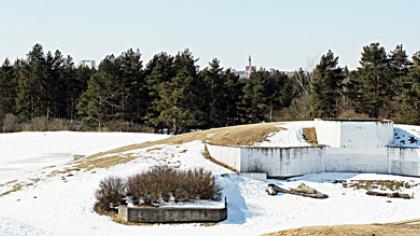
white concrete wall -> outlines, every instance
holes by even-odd
[[[333,172],[365,172],[384,173],[388,173],[389,169],[387,164],[389,163],[386,150],[370,149],[329,148],[326,149],[324,160],[326,171]]]
[[[408,175],[413,176],[420,176],[420,148],[403,148],[405,149],[399,148],[387,148],[389,159],[389,171],[394,174]]]
[[[229,147],[208,145],[210,155],[215,159],[241,172],[266,172],[269,176],[286,177],[326,171],[333,172],[365,172],[384,173],[416,176],[420,176],[420,149],[404,148],[391,148],[386,146],[392,142],[393,136],[393,122],[380,122],[370,121],[366,122],[350,121],[333,121],[315,120],[315,126],[319,144],[329,145],[326,147],[293,147],[289,148],[271,147]]]
[[[316,131],[319,144],[327,145],[331,147],[354,148],[368,148],[375,147],[380,148],[385,147],[391,143],[393,139],[393,122],[367,121],[363,122],[353,121],[332,121],[316,119],[315,124]]]
[[[331,146],[332,147],[340,147],[341,140],[340,123],[341,122],[324,121],[319,119],[315,119],[315,127],[317,136],[318,144]]]
[[[283,148],[251,147],[249,148],[242,148],[241,153],[241,171],[248,172],[267,172],[268,176],[295,176],[300,175],[303,173],[315,173],[325,171],[322,164],[323,148],[302,147],[296,148]]]
[[[385,147],[391,143],[393,139],[393,124],[390,122],[340,122],[340,147],[345,148],[354,148],[358,149],[363,148],[381,148]]]
[[[241,148],[237,147],[230,147],[214,145],[206,144],[207,147],[211,157],[216,160],[227,165],[228,166],[235,169],[235,170],[240,171],[241,169]]]
[[[221,162],[236,169],[241,172],[266,172],[268,176],[277,177],[286,177],[323,172],[354,172],[383,173],[416,176],[420,176],[420,149],[404,148],[379,148],[362,149],[319,147],[272,148],[264,147],[234,147],[212,146],[208,145],[209,151],[212,157]]]

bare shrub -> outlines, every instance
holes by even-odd
[[[49,121],[47,117],[43,116],[39,116],[41,117],[36,117],[32,119],[31,124],[31,128],[32,130],[43,131],[47,131],[48,129],[48,125]]]
[[[337,118],[340,119],[369,119],[369,116],[366,114],[362,113],[358,113],[352,109],[350,109],[342,112]]]
[[[128,178],[127,193],[133,200],[134,204],[140,204],[153,205],[161,200],[168,201],[173,197],[173,200],[178,201],[183,201],[201,199],[213,200],[218,198],[219,189],[215,183],[211,173],[203,169],[187,170],[177,170],[165,167],[155,167],[147,171]]]
[[[3,122],[2,131],[5,132],[11,132],[18,131],[20,128],[15,115],[9,113],[5,115]]]
[[[65,119],[49,119],[45,116],[37,116],[39,117],[34,117],[31,121],[19,124],[19,125],[18,129],[13,130],[16,131],[58,131],[65,130],[76,131],[83,130],[81,124],[77,121],[73,121]]]
[[[126,186],[125,182],[122,178],[116,177],[108,177],[101,181],[99,185],[99,189],[95,193],[97,201],[96,208],[105,212],[114,211],[116,207],[124,202],[125,192]]]
[[[103,129],[105,131],[109,131],[128,132],[144,132],[151,133],[154,131],[153,128],[140,124],[132,122],[117,120],[115,121],[111,121],[105,122]]]
[[[185,170],[178,170],[166,167],[153,167],[147,171],[124,179],[116,177],[108,177],[100,182],[99,188],[96,192],[96,197],[97,201],[94,207],[95,211],[102,214],[108,214],[114,212],[119,205],[126,203],[124,198],[129,197],[132,201],[134,205],[159,205],[159,203],[166,202],[173,200],[177,202],[182,201],[205,199],[206,200],[217,200],[220,196],[220,189],[215,183],[211,172],[203,169]]]

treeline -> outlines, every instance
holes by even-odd
[[[332,118],[389,118],[401,122],[420,125],[420,53],[417,53],[410,59],[400,44],[390,54],[376,42],[363,48],[359,69],[352,71],[338,66],[338,58],[330,50],[323,56],[313,72],[306,72],[299,69],[291,77],[279,71],[260,69],[252,74],[246,79],[241,78],[230,69],[221,68],[219,60],[213,59],[206,68],[200,69],[197,65],[197,60],[188,49],[173,55],[158,53],[144,66],[141,53],[137,50],[130,49],[118,56],[110,55],[105,57],[96,69],[81,65],[77,67],[70,56],[65,56],[59,51],[45,53],[41,45],[37,44],[32,48],[25,58],[10,62],[7,58],[0,69],[0,122],[3,131],[68,129],[73,130],[113,130],[134,131],[151,129],[157,132],[165,131],[173,133],[177,133],[200,129],[250,123],[298,119],[310,119],[315,117]]]

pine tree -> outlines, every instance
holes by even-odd
[[[265,121],[269,110],[269,106],[266,95],[266,88],[265,84],[266,80],[269,76],[268,72],[263,70],[258,71],[251,74],[249,79],[245,83],[243,90],[243,106],[244,112],[249,115],[245,118],[247,123],[253,123]]]
[[[232,72],[231,69],[227,69],[223,74],[224,80],[224,86],[225,92],[221,97],[217,98],[224,101],[226,119],[223,126],[230,126],[240,124],[243,122],[243,117],[246,115],[241,113],[241,102],[243,95],[243,88],[244,84],[239,78],[239,76]]]
[[[41,44],[36,44],[28,54],[28,58],[20,63],[18,71],[18,85],[16,101],[16,108],[18,115],[19,121],[29,121],[38,116],[48,116],[49,111],[48,110],[48,72],[45,58]]]
[[[165,53],[161,53],[154,56],[149,62],[146,66],[145,71],[145,81],[147,88],[148,94],[147,99],[146,124],[155,127],[155,131],[159,130],[166,126],[164,120],[159,119],[160,113],[158,109],[158,105],[160,100],[160,88],[162,83],[169,82],[174,77],[176,72],[174,68],[173,61],[173,57]]]
[[[77,107],[82,123],[87,126],[100,128],[98,130],[102,130],[104,123],[112,118],[114,114],[112,110],[114,106],[113,104],[114,100],[112,81],[111,77],[106,73],[100,72],[96,72],[91,78],[88,83],[88,87],[85,93],[81,97],[78,102]]]
[[[392,73],[393,78],[400,78],[406,76],[412,66],[412,64],[408,57],[407,53],[406,52],[403,48],[403,47],[402,43],[401,45],[397,45],[395,49],[391,52],[389,57],[390,65],[390,66]]]
[[[126,121],[131,121],[143,123],[146,116],[148,96],[147,86],[145,82],[144,75],[142,68],[141,54],[139,50],[134,51],[133,49],[129,49],[116,58],[115,62],[117,71],[115,76],[118,77],[116,81],[119,97],[120,104],[122,108],[121,111],[123,114],[120,118]]]
[[[406,78],[408,73],[412,66],[412,64],[408,57],[408,56],[402,45],[397,45],[394,51],[391,51],[389,57],[390,71],[392,79],[391,80],[392,85],[388,87],[389,91],[388,92],[388,98],[390,101],[390,105],[385,109],[387,113],[387,117],[390,118],[392,114],[396,114],[400,111],[401,107],[403,88],[402,86]]]
[[[311,93],[312,107],[313,111],[312,112],[313,116],[317,117],[330,118],[336,118],[340,111],[340,100],[342,96],[342,89],[344,77],[343,68],[337,67],[338,63],[338,57],[335,57],[332,51],[330,49],[326,54],[322,56],[320,62],[316,67],[313,73],[313,78],[311,82]]]
[[[225,81],[223,70],[220,66],[220,60],[214,59],[209,63],[209,67],[206,68],[200,73],[207,85],[207,94],[202,98],[207,100],[206,102],[208,105],[207,113],[208,119],[208,127],[220,127],[225,125],[226,121],[226,105],[223,96],[227,92],[225,88]]]
[[[47,93],[46,97],[47,107],[47,118],[64,118],[67,99],[66,92],[67,88],[66,79],[62,73],[64,59],[62,54],[58,49],[53,56],[51,52],[47,53],[46,61],[47,73]]]
[[[403,118],[406,123],[411,124],[420,125],[420,51],[413,56],[414,66],[410,70],[405,83],[406,87],[403,94],[402,110]]]
[[[15,73],[15,69],[7,57],[0,69],[0,124],[1,124],[5,115],[9,113],[12,114],[15,112],[15,103],[17,83]]]
[[[385,49],[378,43],[373,43],[363,48],[362,57],[360,61],[361,67],[357,70],[357,75],[360,87],[358,88],[359,92],[356,98],[355,104],[357,112],[365,113],[373,118],[378,118],[385,107],[387,107],[391,102],[393,97],[392,82],[392,77],[390,71],[389,61]]]
[[[78,68],[75,67],[73,60],[69,55],[64,59],[60,68],[59,75],[62,81],[61,85],[59,89],[60,91],[59,95],[65,97],[64,102],[61,106],[60,110],[59,117],[63,117],[73,122],[76,117],[76,105],[78,99],[81,95],[87,88],[87,83],[90,77],[93,73],[93,70],[87,67],[82,66]]]
[[[162,123],[174,133],[184,132],[193,129],[204,127],[206,122],[205,113],[205,105],[200,95],[205,87],[205,83],[197,74],[197,68],[195,64],[196,61],[188,49],[177,54],[174,60],[174,67],[176,71],[176,75],[169,81],[161,83],[159,87],[159,94],[160,98],[157,104],[157,110],[159,113],[158,121]]]

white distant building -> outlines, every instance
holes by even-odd
[[[246,79],[250,78],[250,75],[254,72],[256,72],[256,66],[253,66],[252,64],[252,60],[250,55],[249,54],[248,63],[249,61],[248,65],[245,66],[245,70],[243,71],[239,71],[233,70],[234,73],[238,75],[241,79]]]
[[[251,74],[257,71],[257,67],[252,65],[252,60],[251,55],[249,55],[248,60],[248,65],[245,66],[245,70],[241,71],[236,70],[232,70],[234,73],[240,77],[240,79],[249,79]],[[290,77],[296,72],[284,71],[279,71],[283,73]],[[273,73],[277,70],[272,68],[268,70],[271,73]]]
[[[82,66],[87,67],[92,69],[96,68],[96,64],[94,60],[83,60],[80,62],[80,66],[81,64]]]

